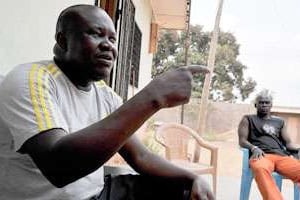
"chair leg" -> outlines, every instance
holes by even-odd
[[[217,183],[217,176],[215,172],[213,175],[212,173],[213,183],[213,192],[216,197]]]
[[[276,173],[273,173],[272,175],[275,180],[277,186],[280,191],[282,190],[282,176]]]
[[[273,176],[276,182],[276,184],[280,191],[281,191],[282,187],[282,176],[278,174],[273,174]],[[300,200],[299,197],[300,193],[299,195],[299,187],[297,183],[295,183],[294,186],[294,200]]]
[[[242,175],[240,190],[240,200],[248,200],[249,198],[249,196],[251,188],[252,181],[253,177],[252,173],[250,173],[244,172]]]
[[[300,199],[299,192],[299,187],[297,183],[295,183],[294,186],[294,200],[300,200],[299,197]]]

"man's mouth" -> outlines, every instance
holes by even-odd
[[[108,53],[101,53],[103,54],[99,54],[95,56],[100,59],[111,60],[111,61],[114,60],[114,59],[112,55]]]
[[[98,54],[96,57],[97,62],[98,62],[104,65],[105,66],[109,67],[112,66],[114,59],[112,55],[108,54]]]
[[[97,62],[103,65],[104,66],[108,67],[112,66],[113,62],[112,60],[109,60],[101,58],[97,58]]]

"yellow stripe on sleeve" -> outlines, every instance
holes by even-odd
[[[105,81],[101,80],[99,81],[97,81],[96,84],[97,86],[101,88],[101,87],[105,87],[106,85]]]
[[[44,130],[44,126],[43,122],[42,117],[38,103],[38,99],[35,88],[35,75],[37,71],[38,66],[37,64],[33,64],[29,75],[29,84],[31,100],[33,105],[33,109],[35,113],[36,118],[38,126],[38,128],[40,131]]]
[[[45,79],[45,71],[41,66],[38,71],[38,84],[39,100],[41,104],[42,114],[43,112],[45,120],[46,128],[51,128],[52,126],[52,121],[51,121],[49,112],[47,108],[46,101],[48,101],[44,98],[46,98],[45,89],[43,86],[43,81],[48,81],[46,80]],[[46,83],[45,84],[46,86]]]
[[[60,71],[58,67],[52,63],[48,65],[47,68],[51,74],[55,77],[57,77],[60,73]]]
[[[50,117],[52,112],[52,116],[53,114],[54,108],[53,103],[50,98],[49,93],[50,92],[47,92],[46,96],[47,100],[47,104],[48,102],[50,109],[50,113],[49,111],[50,115],[49,113]],[[47,79],[45,85],[46,83],[46,88],[49,88],[49,79]],[[51,118],[53,119],[55,124],[57,124],[56,118]],[[52,123],[50,124],[51,126],[52,129],[52,125],[53,125]],[[49,126],[48,128],[50,128]]]

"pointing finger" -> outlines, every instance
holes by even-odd
[[[193,74],[202,73],[206,73],[204,74],[209,73],[210,73],[210,71],[206,66],[200,65],[189,65],[185,67]]]

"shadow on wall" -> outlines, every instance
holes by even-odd
[[[1,83],[4,77],[3,75],[0,75],[0,83]]]

